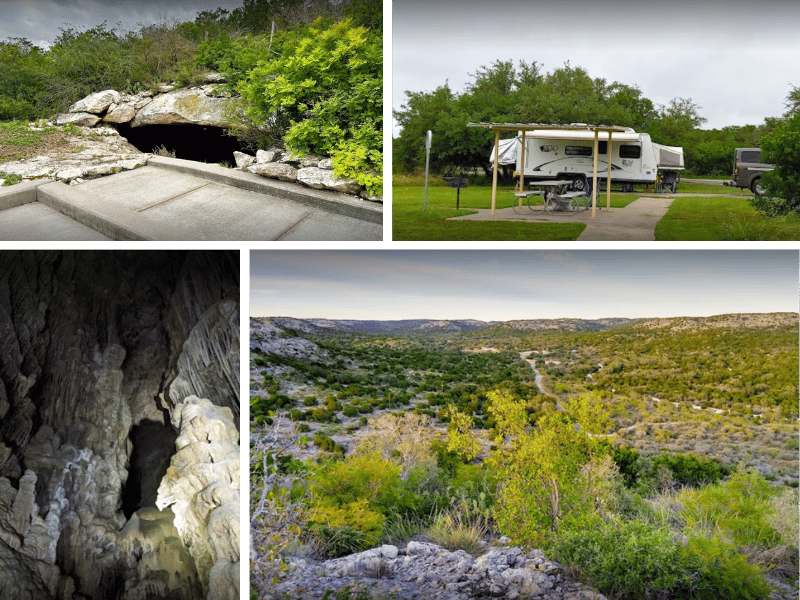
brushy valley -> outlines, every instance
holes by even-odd
[[[251,319],[251,575],[253,597],[268,597],[271,584],[281,579],[289,555],[321,559],[347,555],[383,544],[402,545],[417,539],[478,556],[489,542],[503,536],[524,548],[537,548],[565,566],[569,575],[611,598],[767,598],[776,585],[798,586],[798,315],[782,314],[732,314],[705,318],[520,321],[487,323],[474,321],[338,321],[273,318]]]

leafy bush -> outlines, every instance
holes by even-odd
[[[667,528],[654,526],[640,520],[624,521],[613,520],[609,521],[598,520],[578,526],[562,528],[550,543],[549,551],[555,559],[578,571],[581,581],[591,585],[613,600],[637,600],[650,597],[673,597],[674,592],[688,587],[691,575],[686,559],[682,557],[680,547],[673,542],[671,533]]]
[[[280,49],[281,55],[277,58],[260,61],[238,88],[242,95],[250,104],[247,114],[257,124],[283,118],[290,123],[285,139],[287,149],[299,153],[315,152],[332,156],[335,175],[354,178],[372,193],[381,194],[382,152],[382,38],[359,27],[352,27],[349,19],[326,27],[321,20],[309,27],[307,35],[287,38]]]
[[[380,539],[383,529],[383,516],[368,509],[364,501],[347,504],[343,507],[319,506],[312,516],[309,530],[312,535],[316,537],[315,544],[319,553],[327,557],[340,557],[367,549],[377,544]]]
[[[661,467],[669,469],[674,483],[680,486],[690,486],[695,487],[715,483],[730,473],[729,469],[713,458],[689,454],[663,454],[656,457],[652,460],[649,474],[650,478],[655,478]]]
[[[701,537],[692,537],[682,550],[683,558],[692,568],[694,577],[685,595],[697,600],[715,600],[722,598],[729,600],[753,600],[767,597],[770,593],[770,588],[763,576],[763,569],[756,565],[748,563],[744,556],[737,552],[734,545],[716,538],[708,539]]]
[[[775,164],[775,170],[763,174],[762,183],[765,189],[763,196],[755,196],[751,201],[756,209],[774,215],[800,210],[800,162],[798,158],[800,154],[800,111],[783,121],[774,131],[762,137],[762,160],[767,163]]]
[[[770,501],[775,492],[768,482],[754,471],[746,471],[741,467],[728,481],[696,490],[686,490],[678,496],[678,500],[683,502],[681,517],[687,527],[709,532],[744,549],[768,548],[781,542],[781,535],[764,520],[770,512]]]

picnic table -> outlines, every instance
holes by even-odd
[[[524,198],[529,209],[533,210],[532,201],[534,197],[542,195],[542,210],[546,212],[560,211],[573,214],[579,211],[588,209],[591,204],[591,197],[586,195],[585,189],[580,191],[569,191],[569,187],[573,184],[573,180],[547,180],[531,183],[532,189],[514,192],[519,199],[519,206],[521,210]],[[515,205],[514,212],[519,212]]]

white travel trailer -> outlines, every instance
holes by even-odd
[[[535,130],[525,131],[525,165],[521,164],[522,154],[521,150],[522,132],[514,138],[499,141],[499,164],[515,164],[515,177],[524,172],[525,182],[553,179],[573,179],[573,189],[580,190],[591,184],[593,169],[593,154],[594,132],[590,130],[575,129],[555,130]],[[679,172],[684,169],[683,148],[655,144],[647,133],[638,133],[629,127],[612,135],[611,168],[611,183],[621,183],[623,191],[633,191],[635,184],[655,185],[658,191],[676,191]],[[608,133],[600,131],[599,136],[597,168],[601,178],[608,170]],[[494,149],[489,161],[494,162]]]

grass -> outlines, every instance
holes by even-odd
[[[776,218],[769,218],[757,212],[749,203],[746,198],[716,198],[712,196],[678,197],[670,207],[667,213],[658,223],[655,230],[655,236],[657,241],[680,241],[695,240],[718,241],[737,241],[796,240],[800,239],[800,215],[792,214]]]
[[[427,537],[434,543],[451,551],[463,550],[476,557],[482,553],[481,541],[488,531],[488,527],[482,518],[466,519],[460,511],[451,511],[438,514],[426,532]]]
[[[424,199],[424,176],[399,174],[393,177],[393,241],[441,240],[446,241],[575,241],[586,225],[576,222],[552,223],[532,223],[497,221],[447,221],[452,217],[473,214],[475,209],[491,209],[491,186],[473,185],[460,191],[458,206],[456,210],[457,191],[449,187],[439,175],[429,177],[427,196],[427,210],[422,210]],[[655,229],[658,240],[699,240],[800,239],[800,231],[795,231],[795,221],[792,216],[781,220],[767,219],[758,215],[746,201],[750,191],[710,184],[680,183],[678,193],[702,194],[702,200],[679,198],[673,204],[673,208],[659,225],[663,237],[659,237],[659,228]],[[636,193],[622,193],[612,189],[611,208],[623,208],[644,194],[654,194],[652,188],[639,189]],[[498,186],[496,205],[498,209],[507,208],[516,202],[512,186]],[[601,190],[598,195],[598,206],[605,206],[605,193]],[[712,197],[729,195],[742,197],[730,199]],[[707,212],[710,205],[714,210]]]
[[[0,163],[4,162],[22,160],[45,153],[54,146],[62,146],[67,142],[63,133],[56,127],[47,127],[40,130],[32,130],[27,122],[11,121],[9,122],[0,122]]]
[[[456,210],[455,190],[448,187],[428,187],[428,210],[422,211],[424,188],[416,186],[393,187],[392,207],[393,217],[393,241],[443,240],[448,241],[516,241],[539,240],[554,241],[575,240],[585,227],[583,223],[520,223],[493,221],[484,222],[470,221],[446,221],[451,217],[473,214],[476,208],[491,208],[491,188],[473,187],[460,190],[460,210]],[[508,208],[515,197],[510,193],[511,187],[498,190],[497,208]]]

